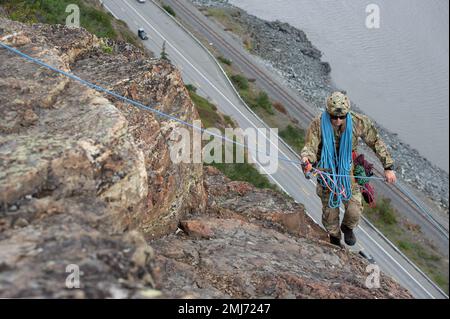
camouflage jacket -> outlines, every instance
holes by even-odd
[[[376,128],[371,120],[367,116],[350,111],[353,123],[352,136],[352,150],[357,152],[358,140],[360,137],[375,153],[381,162],[384,168],[391,168],[394,162],[385,144],[381,139]],[[301,157],[306,157],[313,163],[320,161],[322,141],[321,140],[321,114],[313,120],[308,129],[305,140],[305,145],[301,152]],[[339,131],[334,128],[334,135],[337,153],[339,151],[339,144],[341,133],[345,131],[345,127]]]

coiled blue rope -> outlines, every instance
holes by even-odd
[[[328,112],[324,111],[321,117],[321,127],[322,143],[321,158],[317,166],[326,171],[332,172],[324,177],[331,190],[328,203],[328,207],[335,208],[340,207],[343,201],[349,201],[352,195],[351,186],[350,171],[352,163],[352,118],[349,112],[346,117],[346,127],[344,132],[341,136],[339,144],[339,154],[337,154],[335,146],[335,139],[330,117]],[[325,181],[319,180],[322,186],[324,186]]]

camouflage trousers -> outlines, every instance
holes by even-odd
[[[318,196],[321,198],[322,206],[322,223],[329,234],[337,238],[341,238],[340,222],[339,217],[339,208],[330,208],[328,205],[330,193],[327,187],[324,189],[318,182],[316,191]],[[352,196],[348,202],[344,202],[345,211],[342,223],[351,229],[353,229],[358,226],[363,209],[362,200],[362,195],[358,184],[352,182]]]

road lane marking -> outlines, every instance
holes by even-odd
[[[138,12],[136,10],[132,5],[125,1],[124,3],[132,9],[139,17],[159,35],[162,39],[166,41],[167,44],[197,72],[211,87],[215,89],[217,93],[223,97],[234,109],[256,129],[259,131],[261,130],[251,121],[249,119],[246,115],[241,112],[239,108],[235,106],[233,102],[224,94],[202,73],[170,42],[157,30]],[[267,137],[265,133],[263,133],[264,137],[268,140],[270,144],[274,145],[279,151],[282,155],[284,155],[286,159],[290,158],[277,146],[273,144],[273,142]],[[299,172],[301,172],[300,168],[296,165],[294,163],[290,162]]]
[[[369,238],[391,259],[407,274],[408,274],[415,283],[425,292],[433,299],[436,299],[433,295],[416,280],[403,266],[398,262],[377,242],[361,227],[359,225],[358,228],[362,230],[366,235]]]
[[[115,19],[120,20],[121,20],[107,5],[102,1],[104,0],[100,0],[100,3],[112,14]]]
[[[255,128],[259,130],[253,122],[249,120],[247,116],[240,111],[214,84],[206,78],[206,76],[202,73],[175,47],[139,13],[129,3],[125,1],[125,4],[129,7],[149,26],[164,40],[165,40],[170,47],[181,57],[213,88],[232,106],[236,109],[235,110]],[[435,298],[403,267],[382,247],[366,232],[363,228],[359,227],[367,236],[371,240],[392,260],[411,278],[417,283],[419,287],[423,289],[430,297]],[[255,161],[272,180],[287,194],[291,196],[279,182],[270,174],[268,174],[264,167],[259,163]],[[288,159],[290,158],[278,147],[276,148]],[[300,168],[294,163],[290,162],[299,172],[301,172]],[[268,141],[273,144],[267,137],[264,133],[264,135]],[[308,216],[314,220],[310,215],[306,212]],[[316,183],[310,180],[313,185]],[[108,7],[107,9],[111,11]]]

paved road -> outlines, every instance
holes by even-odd
[[[307,127],[311,119],[318,114],[318,111],[309,107],[306,102],[299,97],[293,90],[282,84],[283,80],[267,70],[254,61],[254,57],[244,50],[241,44],[234,39],[229,33],[218,28],[216,24],[207,19],[193,6],[188,1],[172,0],[165,0],[165,3],[170,5],[177,12],[177,16],[184,22],[214,45],[225,57],[232,59],[234,63],[250,77],[256,79],[257,85],[270,94],[270,96],[279,101],[288,109],[289,113],[301,123],[303,127]],[[401,214],[411,222],[420,226],[421,230],[434,245],[438,248],[442,255],[448,257],[449,242],[448,241],[448,220],[438,213],[432,215],[440,224],[444,225],[444,229],[440,230],[436,228],[434,223],[430,223],[429,217],[422,212],[418,210],[414,203],[409,200],[399,191],[398,187],[392,187],[380,182],[376,182],[376,188],[383,197],[390,198],[393,205]],[[382,175],[382,166],[371,151],[366,147],[361,149],[366,155],[371,162],[375,163],[378,170],[378,175]],[[427,210],[433,213],[432,209]]]
[[[291,115],[306,127],[314,116],[318,114],[318,111],[309,107],[306,102],[299,97],[293,90],[282,84],[283,80],[281,80],[254,61],[253,57],[243,49],[241,44],[236,41],[229,33],[218,28],[216,24],[207,19],[193,6],[188,1],[170,0],[164,1],[174,8],[180,18],[215,46],[226,57],[232,59],[234,64],[237,66],[252,78],[256,79],[257,84],[275,99],[283,103],[286,107]],[[448,236],[448,220],[438,213],[432,216],[441,224],[444,225],[444,229],[437,229],[434,223],[430,223],[430,219],[399,191],[398,187],[392,187],[380,182],[375,182],[378,191],[383,197],[390,198],[393,205],[401,214],[411,222],[420,226],[421,230],[434,245],[440,250],[441,254],[448,258],[448,251],[449,247]],[[378,175],[382,175],[382,166],[371,151],[366,147],[361,148],[371,162],[376,164]],[[433,212],[430,208],[428,211]]]
[[[208,98],[217,105],[220,111],[234,118],[241,128],[264,128],[265,124],[244,105],[210,54],[172,19],[151,1],[141,4],[134,0],[103,0],[105,7],[117,17],[125,21],[132,30],[136,31],[138,27],[144,27],[149,35],[150,39],[145,41],[145,45],[156,54],[160,53],[164,40],[166,44],[166,50],[172,62],[181,70],[184,82],[193,84],[199,89],[198,93]],[[411,291],[416,298],[445,298],[446,296],[429,281],[423,274],[419,272],[402,256],[394,249],[374,230],[363,222],[357,231],[360,247],[365,253],[374,257],[381,270],[387,273]],[[321,204],[315,193],[315,186],[313,182],[305,179],[297,165],[288,161],[280,161],[278,170],[274,173],[269,175],[272,181],[297,201],[305,204],[306,210],[315,221],[320,224]],[[280,143],[278,156],[297,161],[296,155],[287,147]],[[257,158],[258,154],[250,149],[253,157]],[[267,169],[258,162],[262,170]],[[310,107],[308,111],[313,112]]]

